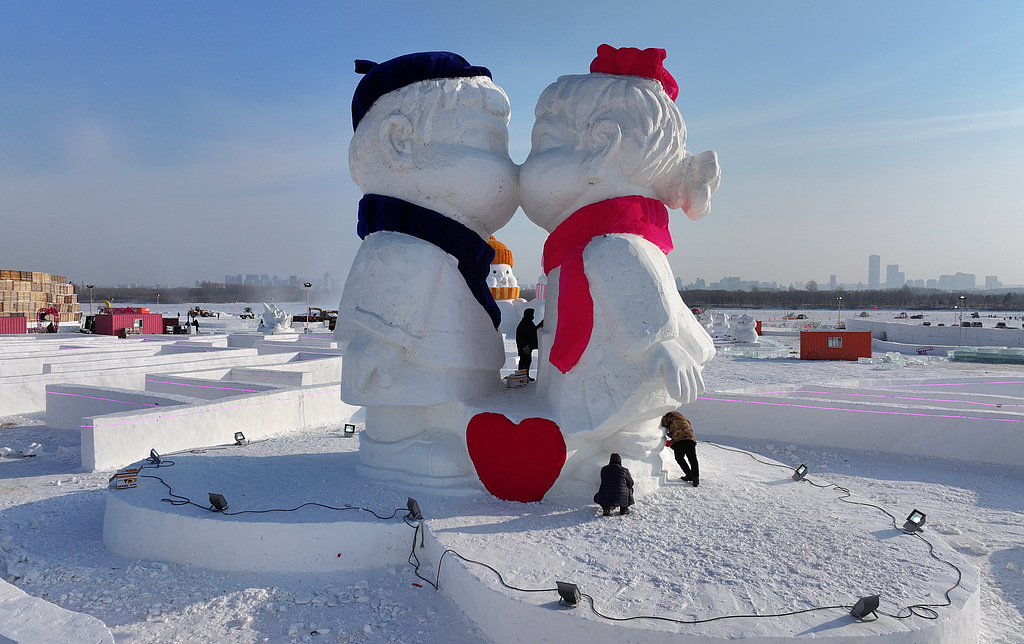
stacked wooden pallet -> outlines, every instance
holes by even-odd
[[[72,284],[63,276],[40,272],[2,269],[0,273],[0,317],[25,317],[35,320],[39,310],[52,308],[57,310],[61,321],[77,321],[82,317],[77,295]]]

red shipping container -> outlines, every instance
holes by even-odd
[[[121,335],[124,328],[132,329],[132,333],[145,334],[163,334],[163,314],[127,313],[120,314],[96,314],[95,329],[93,333],[107,335]],[[135,322],[141,319],[141,326]]]
[[[843,360],[856,361],[861,357],[872,358],[872,335],[870,331],[855,331],[825,330],[823,331],[803,331],[800,335],[800,359],[805,360]]]
[[[3,316],[5,317],[0,317],[0,334],[23,334],[27,333],[27,318],[21,316],[13,317]]]

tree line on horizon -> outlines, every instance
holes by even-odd
[[[1024,311],[1024,292],[980,292],[960,293],[910,288],[849,291],[845,290],[821,290],[808,283],[809,288],[780,290],[680,290],[680,294],[689,307],[717,308],[838,309],[841,296],[843,309],[868,309],[949,310],[960,306],[960,295],[964,296],[964,307],[968,309]],[[92,296],[95,304],[106,300],[118,304],[159,302],[169,304],[256,302],[297,302],[306,300],[306,289],[301,286],[260,286],[203,282],[198,287],[171,287],[167,288],[94,286]],[[89,303],[89,288],[76,282],[75,287],[81,309]],[[519,296],[529,301],[535,297],[535,289],[523,287]],[[316,293],[318,301],[322,301],[322,293]]]
[[[257,302],[297,302],[306,300],[306,289],[302,286],[279,285],[275,286],[259,286],[239,284],[223,284],[215,282],[202,282],[197,287],[169,287],[165,288],[145,287],[116,287],[95,285],[91,292],[94,304],[100,304],[104,299],[115,305],[123,304],[159,302],[169,304]],[[84,284],[74,283],[75,291],[78,295],[79,305],[84,311],[90,300],[89,288]]]
[[[1024,292],[972,292],[962,293],[910,288],[849,291],[845,290],[820,290],[809,283],[807,289],[731,291],[727,290],[681,290],[680,294],[688,306],[702,308],[774,308],[790,310],[807,309],[837,309],[841,306],[845,310],[867,309],[950,310],[961,306],[960,296],[964,296],[963,305],[964,309],[1024,311]]]

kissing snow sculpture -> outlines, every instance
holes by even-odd
[[[653,488],[661,468],[660,451],[664,444],[659,418],[682,403],[692,402],[703,389],[701,369],[715,354],[713,342],[678,295],[666,255],[672,248],[666,207],[682,208],[692,220],[710,213],[710,196],[719,184],[720,172],[715,152],[692,156],[685,148],[686,127],[674,102],[679,86],[661,64],[667,53],[659,49],[616,48],[602,45],[588,75],[564,76],[544,90],[537,104],[531,151],[521,170],[520,203],[528,218],[551,233],[544,247],[543,263],[548,276],[546,323],[540,338],[539,392],[557,412],[557,421],[571,452],[562,476],[594,482],[608,453],[618,452],[635,477],[637,493]]]
[[[441,486],[464,485],[476,479],[462,437],[465,428],[464,403],[496,389],[505,355],[498,327],[500,314],[486,283],[493,252],[487,237],[510,220],[517,206],[517,168],[508,155],[509,100],[486,68],[471,65],[462,57],[445,51],[404,55],[380,64],[358,60],[356,71],[365,74],[356,89],[352,105],[354,134],[348,153],[352,178],[365,194],[359,205],[358,232],[363,241],[352,264],[341,300],[335,336],[343,350],[342,397],[347,403],[366,406],[366,425],[360,436],[360,472],[373,476]]]
[[[410,54],[379,65],[356,63],[365,74],[352,101],[355,135],[349,152],[352,177],[366,194],[360,204],[359,233],[364,240],[352,265],[339,308],[338,340],[343,349],[342,399],[366,407],[366,426],[360,437],[360,471],[371,476],[453,489],[474,487],[477,479],[496,497],[531,502],[555,491],[588,497],[608,452],[619,452],[635,476],[637,495],[656,488],[661,468],[661,415],[703,392],[701,369],[714,355],[714,343],[678,295],[666,257],[671,248],[667,207],[683,209],[693,220],[706,215],[720,176],[715,152],[692,156],[685,148],[685,127],[674,101],[679,88],[663,66],[664,50],[617,49],[602,45],[588,75],[563,77],[544,91],[537,105],[532,151],[522,169],[521,196],[516,170],[508,155],[508,100],[486,71],[449,52]],[[499,391],[503,349],[487,273],[495,254],[485,240],[511,218],[520,197],[527,216],[551,234],[543,249],[547,285],[537,382],[524,389]]]

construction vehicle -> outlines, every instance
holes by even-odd
[[[243,311],[240,315],[240,319],[255,319],[255,315],[252,308],[247,306],[248,307],[244,307]]]
[[[203,318],[211,317],[215,317],[216,314],[206,309],[201,309],[198,305],[189,311],[193,317],[205,317]]]
[[[328,323],[328,328],[333,331],[336,325],[337,318],[338,314],[338,310],[326,310],[319,307],[309,307],[309,315],[297,315],[293,316],[293,323],[320,322],[324,322]]]

